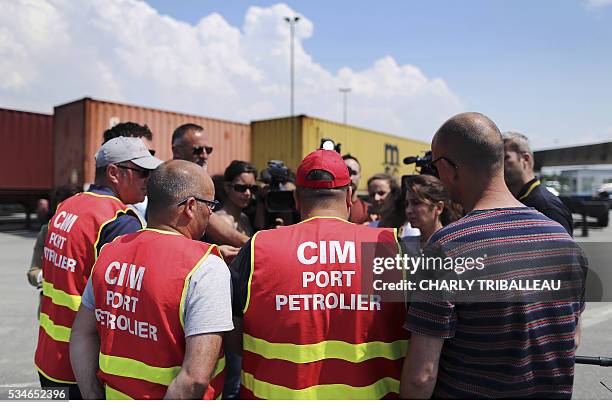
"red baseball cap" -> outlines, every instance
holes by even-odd
[[[296,185],[303,187],[315,189],[322,188],[330,188],[343,187],[350,184],[350,175],[347,166],[339,153],[334,150],[319,149],[311,153],[304,158],[297,169],[296,180]],[[308,174],[314,170],[323,170],[328,172],[333,176],[333,180],[308,180]]]

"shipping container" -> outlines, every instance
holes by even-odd
[[[104,131],[121,122],[133,122],[147,125],[153,133],[153,144],[157,157],[163,160],[172,159],[171,137],[175,128],[186,123],[194,123],[202,126],[209,137],[214,150],[209,160],[208,169],[211,175],[222,174],[225,168],[234,159],[249,160],[251,156],[250,126],[246,124],[137,106],[86,98],[55,107],[54,113],[55,161],[54,184],[56,186],[71,182],[81,185],[93,182],[95,170],[95,153],[102,143]]]
[[[288,167],[295,171],[303,157],[320,146],[321,139],[331,139],[336,143],[340,143],[342,154],[350,154],[360,161],[362,174],[359,188],[362,192],[367,189],[367,179],[377,173],[386,173],[400,179],[401,175],[414,173],[414,165],[407,166],[403,164],[403,158],[407,156],[421,155],[425,151],[430,149],[430,144],[422,141],[413,140],[380,132],[365,129],[307,116],[306,115],[251,122],[252,154],[252,161],[258,169],[264,168],[269,160],[283,160]]]
[[[19,111],[7,109],[0,109],[0,143],[2,147],[0,155],[0,203],[7,204],[20,204],[24,206],[28,216],[27,220],[29,226],[29,213],[34,211],[38,198],[48,198],[53,183],[52,132],[53,119],[52,115]]]
[[[46,190],[52,187],[52,129],[53,119],[51,115],[4,109],[0,109],[0,144],[2,148],[2,158],[0,162],[0,190]]]

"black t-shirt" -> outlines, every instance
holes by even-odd
[[[526,206],[534,208],[551,219],[561,224],[570,235],[573,235],[573,223],[572,214],[560,199],[546,189],[544,185],[538,184],[529,191],[533,184],[539,181],[535,177],[525,185],[517,195],[519,200]]]
[[[232,307],[233,315],[237,317],[242,317],[244,308],[246,304],[248,289],[248,284],[251,272],[251,238],[241,249],[230,265],[229,268],[231,273],[232,293]]]

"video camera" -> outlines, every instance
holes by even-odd
[[[407,165],[414,164],[418,174],[427,174],[439,178],[439,176],[435,167],[431,166],[432,160],[432,150],[427,150],[429,151],[425,151],[422,157],[418,156],[408,156],[403,159],[403,163]],[[408,190],[410,184],[410,180],[416,175],[414,173],[409,175],[403,175],[401,179],[401,186],[402,196],[405,197]]]
[[[403,159],[403,163],[407,165],[414,164],[420,174],[427,174],[435,176],[437,178],[439,178],[437,171],[435,167],[431,166],[432,160],[432,151],[430,150],[424,153],[422,157],[418,156],[408,156]]]
[[[291,180],[290,171],[285,165],[282,160],[270,160],[265,169],[260,172],[260,181],[268,185],[269,188],[264,200],[265,217],[264,222],[265,228],[271,228],[275,226],[277,218],[282,218],[285,225],[293,224],[299,221],[299,215],[297,211],[292,191],[285,190],[284,185]],[[336,144],[332,139],[326,138],[322,138],[320,142],[320,149],[331,150],[335,150],[340,154],[341,148],[341,144]]]
[[[265,228],[275,227],[277,218],[283,218],[285,225],[294,224],[297,220],[297,212],[295,202],[293,196],[293,191],[284,190],[284,186],[290,179],[290,172],[282,160],[270,160],[267,166],[260,174],[260,180],[269,186],[268,192],[265,197],[264,201],[265,211],[265,221],[264,219]]]

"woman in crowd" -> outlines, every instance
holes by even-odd
[[[419,229],[421,233],[420,238],[422,246],[427,243],[432,234],[433,234],[444,226],[460,218],[460,213],[450,199],[447,191],[439,179],[430,175],[418,175],[409,179],[407,183],[407,191],[405,199],[405,215],[411,226]]]
[[[224,186],[225,198],[223,206],[220,210],[216,212],[224,220],[231,224],[236,230],[250,237],[255,233],[249,217],[242,211],[248,207],[257,191],[258,187],[256,183],[256,178],[257,172],[254,166],[247,162],[234,159],[226,169],[224,173]]]
[[[383,173],[379,173],[371,177],[368,181],[368,191],[372,205],[372,212],[377,215],[377,219],[367,225],[373,227],[388,227],[399,228],[405,224],[404,199],[401,194],[401,190],[397,182],[393,177]]]
[[[256,182],[257,170],[251,163],[234,159],[225,170],[223,177],[223,194],[215,195],[223,200],[223,205],[221,209],[215,213],[231,225],[238,231],[250,237],[254,234],[253,227],[249,217],[243,212],[250,204],[258,190]],[[226,378],[223,391],[223,399],[237,399],[240,387],[240,380],[241,356],[230,351],[226,347],[225,351],[226,363]]]

